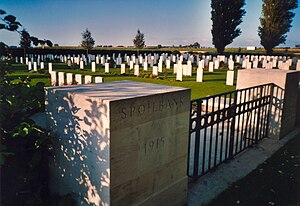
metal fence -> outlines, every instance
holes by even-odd
[[[215,169],[220,164],[232,158],[239,153],[249,147],[268,135],[269,115],[271,107],[274,84],[266,84],[253,87],[215,95],[191,101],[191,109],[188,164],[188,176],[196,179],[200,177],[211,170]]]

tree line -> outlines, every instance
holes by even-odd
[[[297,0],[263,0],[262,9],[260,20],[260,25],[258,28],[258,35],[260,38],[260,42],[268,54],[272,53],[274,47],[286,42],[287,34],[290,30],[292,21],[295,15],[292,11],[298,7]],[[212,12],[211,10],[212,30],[211,29],[212,37],[212,42],[218,53],[223,53],[226,46],[232,43],[235,38],[241,35],[242,31],[238,26],[242,23],[242,19],[246,12],[244,8],[245,4],[245,0],[211,0],[211,4]],[[144,48],[145,44],[144,34],[138,29],[137,33],[133,41],[134,46],[138,49]],[[94,41],[91,36],[91,33],[87,30],[83,34],[83,39],[81,46],[88,48],[93,47]],[[200,47],[200,44],[195,46]]]
[[[268,54],[272,53],[274,48],[280,44],[284,44],[287,38],[287,34],[290,30],[292,21],[295,15],[292,11],[298,7],[297,0],[263,0],[260,22],[260,26],[258,28],[258,35],[260,38],[260,43],[265,49]],[[243,22],[243,17],[246,13],[246,11],[243,7],[245,6],[245,0],[211,0],[211,12],[212,28],[211,32],[212,36],[212,42],[218,53],[223,53],[227,45],[231,44],[236,37],[240,36],[242,32],[239,26]],[[6,29],[12,31],[17,31],[21,36],[20,45],[24,50],[24,56],[26,52],[26,49],[31,46],[31,41],[36,47],[39,43],[43,48],[46,44],[52,47],[52,42],[48,40],[42,40],[32,36],[31,37],[24,27],[22,31],[17,30],[21,25],[18,21],[17,23],[15,16],[8,15],[3,18],[1,18],[4,23],[0,24],[0,29]],[[95,42],[88,28],[82,33],[82,40],[80,44],[87,52],[94,47]],[[145,35],[138,29],[133,41],[134,46],[138,50],[145,47]],[[195,48],[199,48],[200,44],[196,41],[197,45],[192,46]],[[0,15],[6,14],[4,10],[0,10]]]
[[[287,37],[286,33],[290,31],[292,21],[295,14],[291,11],[298,7],[297,0],[263,0],[262,9],[262,15],[260,19],[260,25],[258,28],[258,35],[260,38],[260,43],[265,49],[268,54],[271,54],[273,52],[273,48],[280,44],[285,43]],[[245,0],[212,0],[211,2],[212,12],[211,10],[212,30],[211,29],[213,43],[218,52],[219,53],[223,53],[227,45],[233,42],[233,40],[241,34],[241,30],[238,26],[242,23],[242,17],[247,13],[243,8],[245,4]]]

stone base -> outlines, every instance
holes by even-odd
[[[162,205],[185,205],[187,198],[187,178],[186,174],[190,107],[190,89],[126,81],[106,83],[46,88],[46,101],[47,123],[55,136],[53,156],[50,161],[50,180],[51,191],[64,195],[70,193],[75,194],[78,205]]]

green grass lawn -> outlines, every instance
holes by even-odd
[[[80,70],[77,65],[72,69],[68,69],[66,64],[62,63],[53,63],[53,70],[58,72],[60,71],[72,73],[76,74],[80,74],[96,76],[100,76],[104,77],[104,81],[107,82],[124,80],[128,80],[158,84],[183,87],[191,89],[192,93],[191,99],[195,99],[211,95],[235,90],[235,86],[226,86],[226,74],[227,68],[221,68],[212,73],[208,72],[206,68],[204,71],[204,82],[200,83],[196,82],[196,67],[193,68],[193,73],[192,77],[183,77],[183,82],[176,81],[176,75],[174,75],[172,69],[165,71],[167,72],[160,73],[158,77],[151,78],[152,71],[150,67],[147,72],[144,72],[142,67],[139,68],[142,73],[140,78],[133,75],[133,71],[130,71],[130,74],[125,76],[120,74],[120,68],[111,68],[109,74],[104,72],[104,67],[98,65],[96,73],[91,72],[90,65],[86,66],[84,70]],[[28,72],[27,65],[21,64],[13,64],[12,73],[8,75],[15,80],[19,77],[24,77],[29,76],[32,80],[32,84],[36,84],[38,82],[44,82],[46,86],[50,86],[50,75],[48,74],[36,72]],[[127,75],[130,69],[126,68]],[[167,69],[163,68],[164,71]]]
[[[209,205],[214,206],[241,205],[245,206],[268,205],[300,205],[300,135],[299,135],[289,142],[255,170],[245,177],[235,183],[210,203]]]

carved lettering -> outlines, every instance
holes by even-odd
[[[160,112],[160,111],[173,109],[181,107],[184,105],[184,99],[181,97],[173,97],[171,98],[161,99],[157,102],[152,101],[148,101],[140,104],[132,105],[128,107],[122,107],[120,111],[120,115],[121,119],[124,119],[135,116],[147,115],[147,113],[149,113]]]
[[[138,108],[138,110],[139,114],[143,114],[145,111],[145,106],[144,105],[140,105]]]
[[[150,153],[155,152],[160,149],[164,147],[165,143],[165,137],[160,137],[158,138],[157,138],[150,140],[144,144],[144,150],[145,154],[149,154]]]
[[[126,108],[122,108],[121,113],[121,118],[124,119],[125,119],[127,115],[126,114]]]

